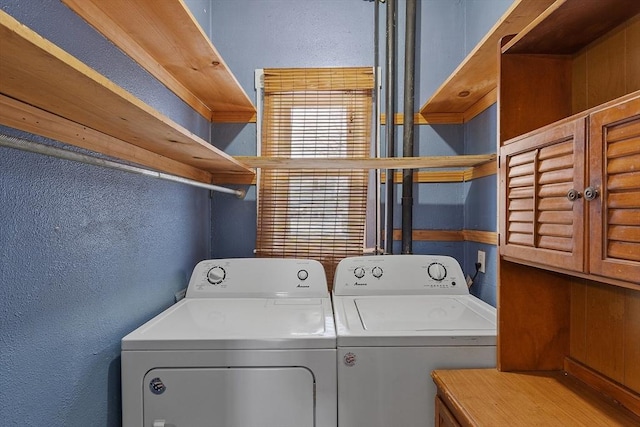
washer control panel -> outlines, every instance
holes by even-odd
[[[457,260],[449,256],[433,255],[383,255],[381,256],[366,256],[345,258],[337,265],[334,283],[334,294],[339,295],[351,295],[400,294],[404,293],[419,294],[465,295],[469,293],[461,268]]]
[[[285,296],[308,297],[328,297],[328,290],[324,268],[318,261],[301,259],[255,258],[239,258],[235,259],[215,259],[202,261],[196,265],[190,280],[185,298],[224,297],[274,297]]]

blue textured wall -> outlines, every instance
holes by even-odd
[[[497,174],[469,181],[464,184],[464,229],[487,231],[497,231]],[[473,276],[478,250],[485,251],[486,273],[478,273],[470,292],[496,307],[497,259],[497,246],[473,242],[464,242],[464,270]],[[496,122],[497,107],[493,105],[464,126],[465,132],[465,154],[487,154],[496,152],[497,131]]]
[[[255,98],[253,69],[270,67],[342,66],[373,65],[374,3],[361,0],[330,0],[321,2],[310,0],[234,1],[212,0],[212,39],[246,91]],[[510,4],[512,0],[423,0],[418,2],[415,111],[419,110],[422,105],[484,36]],[[414,186],[414,229],[460,230],[464,228],[495,231],[495,218],[486,220],[495,214],[495,176],[467,184],[455,183],[422,184]],[[414,156],[495,153],[495,113],[486,113],[466,125],[416,126]],[[236,256],[252,256],[255,243],[255,187],[250,187],[246,200],[233,200],[214,194],[212,216],[212,252],[215,257]],[[233,155],[256,155],[255,125],[216,125],[212,126],[214,141]],[[473,274],[477,251],[473,243],[451,242],[425,242],[413,241],[413,253],[438,253],[454,256],[460,261],[466,273]],[[482,245],[487,252],[487,273],[479,275],[473,292],[495,305],[495,248]],[[398,1],[398,36],[397,112],[403,109],[404,42],[405,2]],[[380,63],[384,74],[386,5],[381,3]],[[393,226],[401,228],[401,186],[397,185]],[[396,153],[402,155],[402,127],[398,127],[396,137]],[[400,242],[395,242],[394,253],[400,253]],[[386,152],[383,130],[382,153]],[[477,205],[479,200],[486,201],[485,205]]]
[[[210,246],[210,203],[208,191],[176,184],[0,147],[0,325],[0,424],[4,426],[45,426],[76,427],[120,425],[120,338],[173,303],[175,292],[184,287],[196,262],[209,256]],[[208,138],[210,128],[208,122],[195,113],[57,0],[37,1],[0,0],[2,9],[53,42],[59,45],[171,118],[204,138]],[[0,132],[58,146],[62,144],[1,127]]]

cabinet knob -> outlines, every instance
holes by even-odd
[[[574,201],[580,198],[581,196],[580,192],[574,189],[572,189],[567,192],[566,196],[568,200],[573,202]]]
[[[598,196],[598,191],[596,188],[589,186],[591,187],[587,187],[584,191],[584,196],[587,201],[591,201],[597,198]]]

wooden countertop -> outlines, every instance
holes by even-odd
[[[560,371],[536,372],[501,372],[494,369],[466,369],[464,370],[437,370],[432,372],[432,377],[438,389],[438,395],[445,403],[462,426],[636,426],[640,426],[640,419],[613,401],[574,378]]]

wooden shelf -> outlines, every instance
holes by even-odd
[[[251,179],[253,172],[234,158],[221,151],[141,101],[57,46],[37,34],[4,12],[0,10],[0,94],[19,102],[21,106],[27,105],[65,119],[51,125],[60,127],[64,121],[70,121],[121,141],[130,146],[135,146],[188,166],[210,172],[240,175]],[[66,142],[111,155],[98,145],[85,140],[83,134],[78,133],[74,138],[71,134]],[[42,134],[41,132],[25,129],[9,117],[15,113],[6,104],[0,111],[0,123],[20,129]],[[154,168],[165,171],[163,164],[159,162]]]
[[[210,121],[217,115],[221,120],[231,116],[236,121],[249,121],[256,111],[254,106],[212,43],[181,0],[108,0],[61,0],[69,7],[169,88],[173,92]]]
[[[553,0],[516,0],[489,32],[449,77],[436,91],[432,97],[423,105],[420,112],[428,123],[454,124],[467,122],[497,101],[496,90],[498,66],[498,52],[500,39],[507,35],[518,33],[553,3]]]
[[[498,158],[494,154],[482,155],[439,156],[421,157],[379,158],[294,158],[272,157],[239,156],[235,158],[250,167],[268,169],[409,169],[432,168],[461,167],[470,167],[494,161]]]
[[[636,0],[618,0],[614,3],[593,0],[579,2],[563,0],[558,0],[501,49],[503,53],[518,54],[518,53],[556,55],[568,55],[573,54],[640,12],[640,3]],[[593,22],[593,16],[599,16],[598,22]],[[561,27],[557,26],[558,21],[563,23]],[[586,27],[590,31],[583,31]]]

